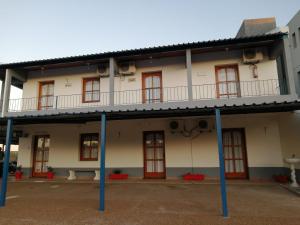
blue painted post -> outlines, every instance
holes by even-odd
[[[100,206],[99,210],[102,211],[104,211],[105,207],[105,160],[106,142],[106,114],[104,113],[102,113],[101,118],[101,151],[100,170]]]
[[[220,184],[221,191],[222,205],[223,217],[228,217],[227,198],[226,186],[225,173],[224,157],[223,152],[222,133],[222,125],[221,120],[220,109],[215,108],[216,121],[216,125],[218,141],[218,150],[219,158]]]
[[[5,206],[7,187],[7,182],[9,169],[10,151],[10,147],[12,139],[13,127],[13,121],[10,117],[7,122],[6,142],[6,143],[4,159],[3,171],[1,188],[0,199],[0,207],[4,207]]]

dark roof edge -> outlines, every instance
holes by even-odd
[[[215,47],[224,45],[244,43],[251,42],[257,42],[269,40],[278,40],[282,38],[288,34],[286,33],[279,32],[277,33],[260,35],[256,36],[243,37],[237,38],[232,38],[213,40],[197,42],[185,43],[170,45],[151,47],[135,49],[107,52],[85,55],[74,56],[57,58],[38,60],[20,62],[0,64],[0,69],[6,69],[21,68],[27,66],[35,66],[51,64],[64,63],[70,63],[78,61],[90,60],[101,59],[112,57],[117,57],[135,55],[146,54],[150,54],[164,52],[184,50],[190,48],[192,49],[199,48]]]

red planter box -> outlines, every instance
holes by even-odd
[[[128,174],[110,174],[109,177],[109,179],[114,180],[119,180],[128,179]]]
[[[281,183],[288,183],[289,181],[289,180],[288,176],[282,175],[274,175],[273,178],[276,182]]]
[[[54,173],[52,172],[47,172],[47,178],[48,180],[52,180],[54,177]]]
[[[22,178],[23,173],[19,171],[16,171],[15,174],[15,179],[17,180],[21,180]]]
[[[184,175],[183,178],[185,180],[190,180],[188,181],[192,180],[197,181],[201,181],[205,179],[205,175],[203,174],[189,174],[191,173]]]

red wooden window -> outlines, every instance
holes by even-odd
[[[99,102],[100,100],[100,78],[98,77],[93,77],[89,78],[83,78],[83,91],[82,100],[84,103],[93,102]]]
[[[161,72],[152,72],[148,73],[143,73],[142,76],[142,80],[143,98],[143,103],[151,103],[162,102],[162,76]]]
[[[54,92],[54,81],[44,81],[39,83],[39,93],[38,106],[38,110],[45,110],[51,108],[53,108]]]
[[[226,65],[222,66],[215,66],[216,74],[217,97],[220,98],[233,98],[240,97],[240,87],[238,70],[238,66],[236,65]]]
[[[83,161],[97,161],[98,159],[99,140],[99,134],[95,133],[90,133],[92,134],[81,134],[81,139],[80,137],[81,142],[80,155],[80,160]]]

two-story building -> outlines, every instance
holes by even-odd
[[[219,165],[215,117],[215,108],[220,109],[222,117],[222,134],[226,177],[244,179],[269,179],[274,175],[286,172],[283,157],[284,153],[281,144],[280,119],[288,112],[299,108],[290,58],[287,33],[277,33],[265,34],[268,30],[261,29],[259,33],[248,35],[245,28],[241,28],[238,36],[234,38],[120,51],[80,56],[4,64],[0,65],[0,78],[3,82],[1,98],[2,112],[2,125],[6,125],[7,117],[13,120],[15,130],[22,131],[18,141],[19,147],[18,164],[22,166],[26,176],[45,177],[48,166],[53,166],[56,176],[69,177],[69,170],[91,171],[99,169],[101,139],[99,139],[101,115],[105,113],[107,119],[106,150],[106,172],[111,173],[117,168],[131,177],[150,178],[164,178],[179,177],[188,172],[203,173],[210,177],[217,177]],[[23,97],[19,99],[9,99],[11,84],[23,89]],[[76,175],[94,175],[80,172]]]

